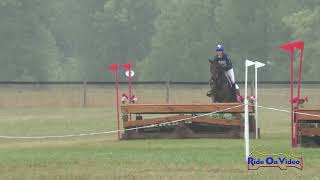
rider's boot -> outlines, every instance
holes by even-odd
[[[237,95],[237,93],[236,84],[234,83],[232,83],[232,92]]]

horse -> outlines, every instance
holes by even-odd
[[[208,93],[207,95],[211,98],[213,103],[216,102],[237,102],[237,98],[235,90],[232,87],[231,83],[227,77],[223,68],[219,65],[217,61],[213,61],[209,60],[210,64],[210,70],[211,76],[209,84],[210,84],[211,89]]]

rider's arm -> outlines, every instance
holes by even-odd
[[[226,59],[226,70],[229,70],[233,68],[233,64],[229,56],[227,54]]]

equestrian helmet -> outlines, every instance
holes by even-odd
[[[224,51],[224,47],[222,43],[218,43],[216,47],[216,51]]]

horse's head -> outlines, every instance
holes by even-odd
[[[221,82],[224,77],[225,77],[225,73],[221,66],[219,65],[217,61],[210,61],[210,65],[211,79],[215,84],[219,84],[223,83]]]

